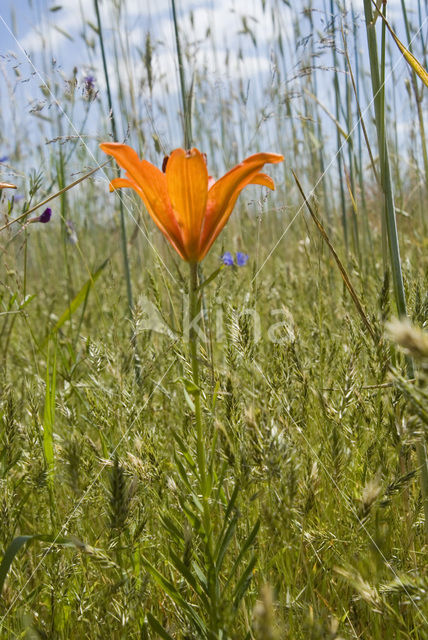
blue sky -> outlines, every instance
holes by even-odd
[[[56,59],[56,67],[66,75],[76,66],[80,80],[89,73],[96,75],[98,88],[103,91],[105,86],[102,74],[98,50],[91,52],[82,42],[82,24],[86,23],[85,29],[87,40],[94,40],[95,36],[88,23],[95,23],[95,18],[92,3],[69,0],[59,3],[62,9],[52,12],[48,8],[57,5],[50,2],[33,1],[31,9],[25,0],[18,0],[7,13],[1,13],[0,30],[3,54],[9,55],[5,68],[13,85],[17,81],[12,70],[17,69],[23,75],[19,79],[27,84],[23,93],[28,105],[36,97],[33,88],[41,83],[46,74],[51,58]],[[193,10],[194,27],[193,32],[195,41],[199,40],[196,57],[199,63],[206,65],[219,80],[226,71],[223,64],[226,50],[229,50],[230,65],[226,74],[247,77],[269,71],[269,49],[265,46],[270,36],[261,26],[261,4],[259,0],[246,3],[221,0],[204,2],[187,0],[181,3],[180,19],[186,31],[189,25],[189,11]],[[127,37],[132,49],[130,58],[136,61],[136,49],[143,46],[147,31],[151,32],[155,48],[154,59],[157,75],[163,77],[172,94],[178,92],[178,78],[169,1],[145,2],[130,0],[126,3],[127,21]],[[245,61],[240,59],[235,45],[237,33],[242,27],[241,14],[250,12],[252,28],[257,32],[259,45],[257,51],[248,46],[249,38],[240,38],[239,48],[245,50]],[[209,26],[216,35],[217,54],[215,58],[210,47],[205,45],[200,35],[205,33]],[[103,10],[102,14],[105,36],[108,44],[110,30],[117,26],[112,24],[110,11]],[[36,69],[31,69],[26,60],[23,49],[28,53]],[[162,89],[155,82],[155,92]],[[9,29],[15,32],[16,39],[10,34]],[[107,48],[107,56],[111,58],[111,52]],[[41,55],[48,50],[50,55]]]
[[[76,67],[79,84],[88,74],[95,77],[100,100],[105,104],[105,86],[96,36],[89,24],[95,22],[93,3],[82,0],[31,0],[3,0],[4,11],[0,11],[0,34],[3,73],[0,77],[0,95],[3,117],[3,129],[9,131],[13,122],[21,118],[24,124],[35,121],[41,131],[44,119],[52,116],[54,96],[62,100],[64,85]],[[292,18],[299,15],[305,3],[293,2],[293,11],[281,0],[267,0],[263,11],[262,0],[178,0],[180,24],[192,43],[190,68],[197,69],[208,85],[202,108],[206,112],[207,122],[215,117],[215,108],[231,89],[243,92],[247,97],[246,109],[242,118],[250,142],[256,121],[256,112],[271,114],[273,106],[269,102],[269,86],[275,71],[272,58],[279,31],[285,38],[292,28]],[[127,0],[123,5],[126,16],[122,23],[130,49],[117,55],[124,84],[131,85],[138,100],[147,100],[147,90],[140,90],[141,72],[141,53],[147,32],[151,32],[154,49],[153,67],[156,77],[152,103],[158,102],[170,114],[179,110],[178,76],[169,0]],[[165,146],[170,148],[179,145],[179,118],[163,117],[162,110],[155,108],[153,126]],[[332,94],[331,52],[327,50],[319,59],[319,65],[328,69],[319,72],[320,96],[330,110],[334,110]],[[111,0],[100,2],[107,46],[107,57],[112,61],[111,34],[118,25],[112,21]],[[294,76],[305,56],[305,45],[297,51],[287,50],[286,71],[289,78]],[[392,47],[395,63],[395,82],[401,82],[403,99],[406,95],[404,81],[408,72],[397,51]],[[388,12],[405,41],[400,14],[400,0],[388,0]],[[315,27],[325,30],[324,0],[313,0]],[[361,1],[354,2],[360,34],[360,46],[364,54],[366,47]],[[88,136],[95,138],[105,130],[106,123],[100,124],[95,116],[91,116]],[[275,130],[263,122],[265,142],[275,142]],[[302,40],[311,35],[308,21],[301,17]],[[400,110],[400,126],[404,131],[408,124],[405,107]],[[39,87],[50,80],[51,95],[44,95]],[[410,15],[417,7],[417,0],[406,0]],[[121,135],[125,134],[130,121],[123,119]],[[78,130],[81,117],[77,112],[74,124]],[[284,91],[294,89],[293,82],[284,85]],[[114,92],[117,72],[111,74]],[[316,47],[320,47],[318,34],[314,34]],[[57,78],[58,86],[52,85],[52,78]],[[29,55],[33,66],[27,61],[25,53]],[[30,136],[36,128],[30,126]],[[212,37],[206,38],[208,29]],[[272,9],[276,17],[272,21]],[[300,90],[299,81],[294,84]]]

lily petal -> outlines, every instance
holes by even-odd
[[[176,149],[171,155],[166,166],[166,180],[169,197],[182,234],[184,244],[189,260],[199,260],[199,238],[206,209],[208,193],[208,174],[205,160],[203,154],[193,147],[188,153],[183,149]]]
[[[131,187],[136,191],[143,201],[149,213],[156,224],[183,258],[188,260],[184,248],[183,237],[172,207],[168,193],[165,175],[156,167],[147,161],[140,160],[136,152],[127,145],[116,143],[104,143],[99,146],[106,153],[114,157],[119,166],[126,170],[126,178],[117,178],[111,181],[110,186],[111,190],[124,187]]]
[[[232,211],[238,197],[243,188],[251,184],[257,184],[274,189],[273,179],[259,171],[267,163],[277,163],[283,161],[283,156],[278,154],[260,153],[251,156],[228,172],[212,186],[208,193],[207,209],[203,228],[201,234],[199,248],[200,261],[202,260],[225,225]]]
[[[265,186],[272,190],[275,190],[275,186],[274,182],[272,178],[266,174],[262,173],[258,173],[257,175],[252,178],[250,183],[249,184]]]
[[[109,191],[112,192],[118,189],[123,188],[131,188],[136,189],[136,186],[139,190],[138,184],[137,186],[135,182],[131,182],[131,180],[124,178],[115,178],[110,181],[109,186]]]

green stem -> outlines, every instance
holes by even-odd
[[[337,161],[339,180],[340,196],[342,215],[342,223],[346,253],[348,255],[349,246],[348,233],[348,225],[346,209],[346,205],[343,174],[343,160],[341,148],[342,147],[339,129],[336,127]],[[336,48],[335,30],[335,26],[334,22],[335,18],[334,1],[330,0],[330,11],[333,21],[332,35],[333,39],[333,44],[332,49],[334,73],[333,79],[335,98],[335,112],[336,120],[340,123],[341,115],[340,103],[339,70],[339,65]]]
[[[385,197],[386,229],[389,249],[397,311],[400,317],[406,317],[407,313],[399,247],[394,201],[393,188],[385,130],[385,119],[383,93],[379,71],[379,62],[375,27],[372,13],[371,0],[364,0],[365,15],[370,64],[372,87],[375,112],[375,118],[379,150],[382,189]]]
[[[198,338],[195,326],[199,313],[198,292],[198,263],[192,261],[189,265],[190,270],[189,277],[189,341],[193,383],[196,388],[194,395],[194,406],[196,429],[196,439],[197,459],[203,508],[203,527],[205,538],[205,548],[207,572],[208,591],[210,599],[210,616],[211,630],[214,634],[212,638],[217,638],[218,624],[218,615],[217,580],[213,551],[212,520],[210,506],[210,497],[212,485],[212,477],[207,475],[204,434],[202,420],[199,372],[198,345]]]
[[[347,58],[350,75],[356,101],[357,111],[360,123],[357,130],[358,140],[358,178],[361,201],[363,216],[363,235],[364,241],[363,254],[366,256],[373,256],[373,248],[367,208],[365,190],[366,182],[363,178],[363,158],[362,135],[362,129],[366,138],[365,126],[360,107],[361,81],[359,63],[358,33],[356,16],[352,7],[352,17],[354,44],[355,74],[354,76],[348,57]],[[371,157],[371,150],[368,144],[368,150]],[[374,162],[371,163],[376,172]],[[347,55],[346,48],[344,53]]]
[[[375,27],[372,10],[371,0],[364,0],[364,5],[367,37],[369,50],[371,76],[375,113],[375,117],[381,166],[381,182],[385,200],[386,228],[393,279],[395,297],[397,310],[400,317],[407,317],[406,303],[397,230],[393,188],[387,142],[385,134],[385,120],[383,92],[379,71],[379,62]],[[421,440],[416,445],[417,456],[420,469],[420,479],[425,515],[425,531],[428,538],[428,461],[425,442]],[[407,357],[407,373],[409,378],[414,378],[414,368],[412,358]]]
[[[133,298],[130,271],[124,209],[122,197],[119,200],[120,221],[121,237],[121,245],[123,260],[125,277],[129,316],[132,321],[133,309]],[[110,87],[104,44],[101,21],[98,3],[98,0],[94,0],[102,59],[104,73],[106,82],[106,86],[109,110],[112,126],[113,141],[117,141],[117,130]],[[130,340],[132,346],[136,379],[139,383],[141,379],[141,365],[137,347],[136,334],[132,329]],[[120,172],[119,167],[117,167],[117,175],[119,178]]]
[[[176,11],[175,0],[171,0],[175,36],[178,62],[181,92],[183,113],[184,143],[185,149],[190,149],[192,145],[191,118],[190,97],[187,93],[186,89],[184,73],[184,69],[179,36],[178,23]]]
[[[415,99],[417,109],[419,125],[420,138],[424,168],[425,182],[425,193],[428,197],[428,154],[426,140],[423,109],[423,90],[418,88],[418,83],[416,74],[412,69],[411,74],[411,84]],[[413,53],[412,39],[410,29],[405,2],[401,0],[401,4],[408,44],[408,48],[411,53]],[[426,220],[423,208],[422,209],[422,220],[424,231],[426,231]],[[420,29],[422,38],[422,28],[421,31]]]
[[[114,141],[117,141],[117,129],[115,120],[111,93],[106,59],[100,14],[99,9],[98,0],[94,0],[95,9],[97,20],[97,25],[100,44],[103,67],[106,84],[107,95],[109,111],[112,125],[112,132]],[[130,314],[132,315],[133,301],[129,262],[127,244],[125,221],[122,198],[119,202],[120,210],[121,241],[124,266],[128,304]],[[116,173],[119,177],[119,168]]]
[[[425,530],[427,538],[428,536],[428,467],[427,460],[428,458],[425,441],[420,440],[416,442],[416,452],[420,469],[420,473],[421,491],[422,495],[424,512],[425,522]]]
[[[385,176],[386,168],[385,162],[389,163],[389,159],[386,159],[385,116],[385,71],[386,49],[386,32],[385,21],[382,22],[381,47],[381,59],[380,66],[381,74],[378,91],[379,99],[379,112],[380,116],[378,122],[379,155],[381,168],[381,176]],[[384,261],[384,269],[386,272],[388,261],[387,255],[388,253],[388,216],[387,205],[386,201],[383,208],[382,227],[382,249]],[[382,13],[386,18],[386,5],[382,4]]]
[[[193,383],[197,389],[194,396],[197,448],[197,459],[203,496],[206,492],[206,466],[205,449],[204,445],[200,397],[199,378],[199,364],[198,355],[197,332],[193,324],[198,315],[198,298],[197,294],[198,280],[198,276],[197,272],[198,266],[196,262],[189,263],[190,269],[189,304],[189,341]]]

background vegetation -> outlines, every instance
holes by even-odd
[[[106,181],[115,171],[107,166],[67,191],[63,189],[103,162],[96,144],[110,138],[125,139],[159,167],[165,154],[183,144],[176,65],[166,72],[164,52],[176,56],[170,13],[171,39],[163,42],[149,21],[139,41],[133,40],[127,3],[107,0],[79,15],[79,35],[61,33],[84,62],[58,64],[42,29],[37,57],[24,59],[17,40],[17,54],[4,52],[1,138],[4,149],[0,179],[18,185],[18,191],[1,190],[0,352],[1,362],[0,466],[1,638],[249,638],[253,639],[426,638],[428,609],[423,461],[427,423],[427,346],[422,330],[428,322],[427,267],[427,157],[425,137],[426,95],[422,81],[404,59],[371,3],[289,3],[263,0],[248,8],[233,3],[234,18],[241,22],[230,51],[213,23],[201,31],[201,16],[208,7],[177,8],[186,92],[192,94],[193,144],[207,153],[210,173],[217,176],[254,151],[283,152],[286,162],[270,170],[278,188],[274,194],[248,189],[199,272],[201,281],[218,268],[223,251],[245,251],[251,257],[245,268],[225,267],[203,290],[205,335],[200,354],[202,405],[211,494],[209,523],[204,520],[198,492],[189,350],[185,335],[186,271],[131,192],[109,196]],[[392,3],[391,26],[426,69],[427,6],[422,0]],[[294,169],[344,268],[366,319],[359,313],[332,255],[303,202],[290,169]],[[26,223],[44,210],[22,215],[57,192],[49,224]],[[386,330],[387,323],[400,313],[404,296],[413,329]],[[402,263],[392,251],[396,216]],[[60,28],[62,7],[51,7],[51,21]],[[373,13],[369,48],[364,13]],[[31,85],[31,105],[18,98]]]

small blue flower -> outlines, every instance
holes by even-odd
[[[40,216],[39,215],[38,221],[42,223],[47,223],[51,220],[52,211],[50,207],[46,208]]]
[[[233,266],[234,262],[234,260],[232,254],[228,251],[226,252],[225,252],[221,258],[222,261],[224,265],[229,266]]]
[[[248,254],[242,253],[244,252],[237,252],[236,257],[236,262],[239,267],[245,266],[248,261],[249,257]]]
[[[3,163],[8,161],[9,160],[9,156],[7,155],[0,157],[0,163]]]

